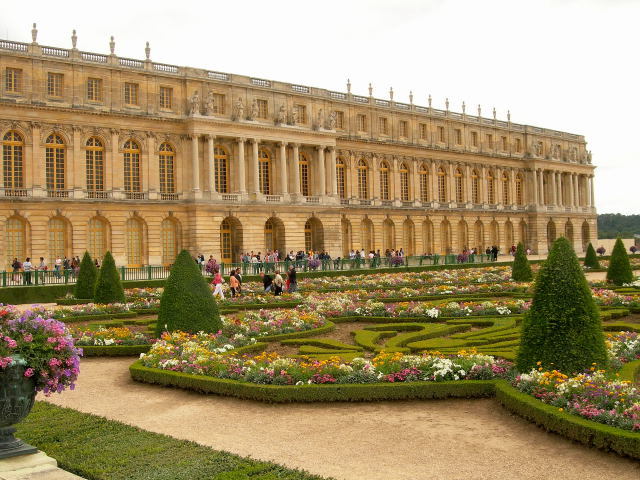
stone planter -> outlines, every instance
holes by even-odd
[[[36,393],[34,379],[25,377],[26,364],[23,359],[14,357],[14,361],[10,367],[0,371],[0,459],[22,455],[36,453],[37,449],[13,437],[16,429],[12,426],[28,415],[34,403]]]

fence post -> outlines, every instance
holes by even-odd
[[[6,283],[7,275],[7,274],[6,270],[2,272],[2,286],[5,287],[6,287],[7,281]]]
[[[69,273],[68,269],[63,269],[64,279],[64,283],[67,284],[68,284],[69,277]]]
[[[125,275],[125,267],[123,266],[120,267],[120,272],[121,280],[124,281],[126,280]]]

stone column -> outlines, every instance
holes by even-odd
[[[288,187],[287,164],[287,142],[279,142],[279,167],[280,179],[281,195],[288,195]]]
[[[148,173],[147,177],[148,177],[147,191],[150,199],[154,199],[158,198],[158,192],[160,191],[159,168],[159,164],[157,152],[157,148],[155,142],[155,136],[148,134],[147,139],[147,164],[146,169]]]
[[[253,138],[251,141],[252,145],[251,164],[251,172],[254,178],[254,181],[252,186],[253,192],[257,194],[260,193],[259,170],[258,155],[258,151],[259,143],[258,139]]]
[[[593,208],[595,207],[594,183],[594,175],[590,175],[589,177],[589,181],[590,189],[589,187],[590,193],[590,207]]]
[[[215,151],[214,147],[215,141],[215,136],[211,135],[207,135],[207,141],[208,163],[209,167],[208,182],[207,181],[209,191],[213,194],[216,193],[216,185],[215,180],[216,176]]]
[[[574,174],[573,182],[574,182],[575,203],[576,208],[577,207],[581,207],[580,203],[579,182],[579,176],[578,174]]]
[[[237,169],[238,175],[238,191],[241,195],[247,193],[246,186],[245,161],[245,138],[237,138],[238,146],[238,165]]]
[[[318,179],[317,194],[320,196],[324,196],[326,193],[326,184],[325,161],[325,146],[317,146],[317,165]]]
[[[551,176],[551,190],[552,194],[551,195],[551,201],[554,206],[557,205],[557,193],[556,178],[556,174],[555,170],[550,172]]]
[[[336,154],[335,147],[329,147],[329,193],[333,197],[337,197],[337,189],[336,166]],[[345,172],[345,177],[347,176],[347,172]]]
[[[431,162],[431,176],[430,174],[431,182],[431,193],[432,201],[440,202],[439,196],[438,179],[438,169],[436,166],[435,162]]]
[[[569,206],[574,207],[576,206],[575,203],[574,182],[573,179],[573,173],[570,173],[566,176],[568,176],[569,199]]]
[[[481,172],[482,177],[480,180],[481,190],[480,199],[482,204],[489,204],[488,193],[488,183],[486,167],[482,165]]]
[[[123,189],[123,175],[122,162],[120,162],[118,158],[119,142],[119,132],[113,128],[111,131],[110,160],[105,164],[106,186],[107,190],[111,190],[115,192],[121,192]]]
[[[299,160],[299,144],[293,143],[292,146],[291,171],[293,182],[293,193],[298,196],[300,195],[300,183]]]
[[[500,168],[496,168],[495,191],[496,200],[496,204],[504,205],[503,198],[503,181],[502,183],[503,170]]]
[[[473,191],[472,186],[471,169],[469,164],[465,164],[465,175],[466,183],[465,181],[466,197],[466,203],[473,203],[473,194],[472,196]]]
[[[372,194],[372,199],[376,200],[380,199],[380,173],[379,168],[380,168],[378,159],[374,156],[371,161],[371,166],[372,190],[371,188]]]
[[[457,202],[456,195],[455,172],[454,164],[449,162],[449,169],[448,167],[449,173],[448,171],[449,180],[448,184],[449,194],[448,198],[449,202]]]
[[[538,204],[538,196],[539,192],[538,187],[538,178],[537,171],[534,169],[532,172],[533,185],[532,192],[533,193],[532,198],[533,204],[537,206]]]
[[[540,191],[540,195],[539,197],[540,201],[540,205],[545,206],[546,204],[545,194],[544,183],[544,172],[541,168],[541,170],[539,170],[540,182],[539,180]]]
[[[192,166],[192,189],[195,193],[200,191],[200,181],[199,162],[199,158],[198,145],[199,139],[197,134],[192,134],[191,139]]]

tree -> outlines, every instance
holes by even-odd
[[[608,266],[606,279],[607,281],[616,285],[621,285],[633,282],[633,273],[628,256],[623,243],[620,237],[618,237],[614,245]]]
[[[85,250],[80,266],[80,268],[76,284],[74,290],[74,296],[79,299],[93,299],[98,274],[98,270],[93,261],[89,253]]]
[[[110,252],[107,251],[100,269],[98,278],[95,289],[94,302],[103,304],[112,303],[125,303],[125,298],[124,291],[121,283],[119,274],[116,267],[115,262]]]
[[[533,277],[532,271],[528,260],[525,251],[524,245],[519,241],[517,247],[513,264],[512,269],[512,277],[514,281],[525,282],[531,281]]]
[[[597,269],[601,268],[600,264],[597,257],[595,250],[591,242],[589,242],[586,253],[584,262],[584,266],[593,269]]]
[[[607,353],[598,309],[595,303],[589,286],[573,249],[566,238],[560,237],[554,243],[546,261],[542,266],[535,281],[532,304],[524,319],[520,346],[517,358],[517,367],[520,372],[526,372],[536,367],[539,361],[541,367],[557,369],[567,374],[584,371],[591,367],[594,363],[601,367],[607,364]]]
[[[194,333],[201,331],[212,333],[219,331],[222,327],[222,323],[216,302],[208,285],[197,265],[186,250],[182,250],[176,259],[172,267],[161,298],[158,319],[156,326],[156,334],[159,338],[163,331],[173,331],[177,330]]]

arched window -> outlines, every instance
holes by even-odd
[[[227,263],[232,262],[232,235],[231,226],[228,220],[226,219],[221,223],[220,230],[220,238],[221,254],[222,262]]]
[[[304,229],[305,241],[305,251],[321,252],[324,248],[324,237],[322,224],[318,218],[313,217],[306,221]]]
[[[58,134],[50,134],[46,140],[45,160],[46,166],[46,181],[47,189],[51,192],[65,190],[65,145],[63,140]]]
[[[94,217],[89,220],[88,227],[88,233],[87,244],[88,250],[92,258],[96,259],[101,259],[107,251],[107,227],[106,222],[99,218]]]
[[[509,182],[509,178],[506,172],[503,172],[502,177],[502,201],[503,205],[509,205],[511,202],[510,187]]]
[[[305,251],[309,253],[312,249],[312,226],[310,221],[308,220],[305,224],[304,228],[305,246]]]
[[[369,199],[368,180],[368,166],[365,160],[361,159],[358,163],[357,171],[358,177],[358,198],[363,199]]]
[[[125,142],[123,151],[124,159],[124,183],[125,191],[128,195],[128,197],[133,197],[133,194],[141,192],[141,180],[140,157],[141,152],[139,144],[133,140],[129,140]]]
[[[455,175],[456,201],[458,203],[463,203],[464,199],[463,180],[463,176],[462,171],[458,168],[455,172],[454,177]]]
[[[300,184],[301,192],[303,196],[310,196],[309,173],[309,164],[307,156],[303,152],[299,152],[299,160],[298,158]]]
[[[489,204],[494,204],[496,203],[495,194],[495,179],[492,172],[490,170],[487,174],[487,199]]]
[[[271,184],[270,180],[271,164],[271,158],[268,152],[264,149],[260,149],[258,153],[259,167],[259,181],[260,193],[267,195],[271,195]]]
[[[393,221],[388,218],[383,222],[383,239],[382,237],[383,243],[383,250],[392,249],[397,248],[395,241],[395,225]]]
[[[387,162],[383,161],[380,165],[380,198],[383,200],[389,200],[389,166]]]
[[[441,166],[438,170],[438,199],[440,203],[447,203],[446,172]]]
[[[401,198],[402,201],[409,201],[409,195],[410,197],[409,188],[409,171],[405,163],[402,163],[399,170],[400,176]]]
[[[428,168],[423,162],[420,166],[419,174],[420,188],[420,200],[425,203],[429,201],[429,185]]]
[[[179,230],[177,222],[171,218],[165,218],[161,224],[162,258],[162,265],[170,265],[174,262],[179,250]]]
[[[229,193],[229,157],[225,148],[221,146],[216,146],[214,150],[215,186],[217,192],[222,193]]]
[[[50,220],[48,225],[49,233],[49,252],[50,258],[54,260],[59,258],[61,259],[67,255],[67,223],[63,218],[55,217]]]
[[[272,220],[267,220],[265,224],[264,230],[265,242],[265,248],[268,250],[275,250],[276,248],[274,241],[274,228]]]
[[[126,241],[127,265],[130,267],[138,267],[143,265],[143,227],[142,222],[134,218],[129,218],[126,223]]]
[[[26,222],[18,217],[12,217],[7,220],[6,225],[6,244],[5,248],[7,261],[7,265],[10,266],[14,258],[17,258],[20,262],[24,261],[26,254]]]
[[[344,199],[346,198],[346,174],[345,169],[346,171],[345,163],[341,156],[336,159],[336,176],[337,190],[339,198]]]
[[[85,153],[86,167],[86,172],[87,192],[100,192],[104,191],[104,146],[101,140],[95,137],[92,137],[87,140]]]
[[[477,171],[473,169],[472,174],[472,203],[476,204],[480,204],[481,202],[480,197],[480,193],[479,176]]]
[[[374,249],[374,230],[373,223],[369,218],[362,220],[361,227],[361,245],[362,249],[368,252]]]
[[[3,171],[4,189],[15,189],[24,187],[24,142],[22,137],[18,132],[10,131],[4,135],[2,145]]]
[[[516,199],[516,204],[519,205],[523,205],[524,203],[523,186],[523,179],[520,173],[516,177],[515,183]]]
[[[159,169],[160,191],[161,194],[174,194],[176,190],[175,183],[175,152],[172,146],[169,143],[165,142],[160,145],[159,154]]]

